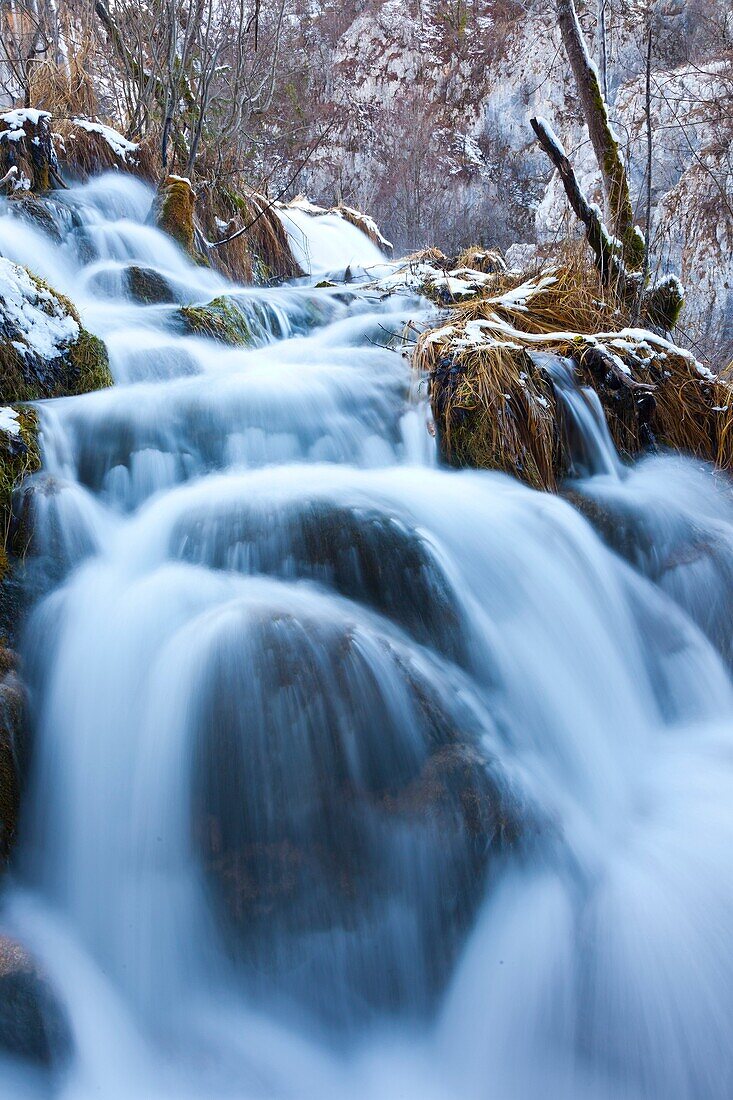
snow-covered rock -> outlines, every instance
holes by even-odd
[[[78,315],[72,303],[19,265],[0,257],[0,400],[1,404],[88,391],[110,383],[107,355],[103,343],[82,328]],[[3,430],[10,431],[7,410],[3,410]]]

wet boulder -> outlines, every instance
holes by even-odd
[[[136,264],[129,264],[122,266],[114,263],[107,266],[99,266],[88,281],[89,289],[95,292],[115,297],[121,294],[126,295],[132,300],[140,304],[174,304],[178,299],[170,284],[163,274],[152,267]]]
[[[18,942],[0,935],[0,1054],[24,1061],[46,1069],[59,1068],[69,1055],[71,1047],[71,1035],[65,1014],[50,984],[33,959]]]
[[[2,404],[83,393],[111,385],[108,357],[104,343],[82,327],[78,313],[71,302],[26,269],[4,258],[0,258],[0,400]]]
[[[61,233],[47,203],[28,191],[15,191],[9,197],[8,212],[35,228],[41,231],[55,243],[61,243]]]
[[[189,179],[170,174],[159,184],[150,214],[150,222],[173,238],[193,259],[200,260],[195,245],[195,227],[194,220],[195,194]]]
[[[193,685],[195,757],[193,791],[197,846],[208,874],[227,942],[262,994],[292,998],[332,1024],[348,1028],[373,1010],[426,1013],[449,973],[497,858],[512,848],[522,833],[518,804],[497,763],[483,747],[482,734],[492,722],[468,703],[460,678],[368,626],[325,612],[299,613],[272,606],[225,620],[202,657],[199,682]]]
[[[276,518],[269,509],[235,507],[193,513],[180,520],[171,534],[171,552],[193,562],[224,569],[238,568],[240,561],[262,573],[285,578],[309,578],[385,615],[422,644],[429,645],[460,665],[469,663],[467,627],[461,617],[460,602],[427,538],[414,527],[376,508],[341,505],[324,499],[280,508]]]
[[[183,332],[189,335],[203,336],[231,346],[246,346],[252,343],[252,334],[246,317],[234,298],[223,295],[202,306],[182,306],[177,313],[179,326]]]
[[[154,268],[137,265],[129,265],[125,270],[124,275],[127,292],[132,299],[142,304],[157,304],[172,303],[176,301],[176,297],[168,282],[162,274]]]

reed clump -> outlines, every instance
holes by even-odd
[[[497,274],[506,272],[507,266],[503,256],[499,250],[483,248],[477,244],[463,250],[458,257],[456,266],[460,268],[466,268],[486,274]]]
[[[528,278],[513,274],[497,275],[498,283],[454,305],[441,326],[419,336],[414,357],[415,367],[426,374],[442,455],[450,465],[506,470],[538,489],[554,490],[569,469],[570,459],[565,441],[562,409],[539,351],[570,360],[578,383],[596,390],[620,456],[629,459],[650,448],[667,448],[693,455],[727,469],[733,465],[733,381],[714,374],[691,355],[654,332],[627,326],[622,308],[590,268],[559,266]]]
[[[94,81],[90,71],[91,55],[91,41],[86,41],[77,45],[69,54],[64,65],[58,65],[52,60],[44,60],[29,67],[29,101],[36,107],[60,119],[81,116],[89,118],[97,117],[100,107]]]

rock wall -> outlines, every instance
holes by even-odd
[[[328,49],[317,15],[328,12],[326,0],[319,0],[305,50],[313,51],[316,38],[328,59],[326,80],[313,91],[323,111],[337,120],[333,133],[303,175],[311,196],[327,203],[342,199],[370,210],[400,251],[436,244],[451,252],[474,241],[506,248],[515,242],[546,245],[577,231],[561,190],[528,125],[530,114],[545,115],[566,146],[586,192],[600,198],[599,177],[585,129],[578,124],[579,110],[551,4],[497,0],[441,4],[434,0],[375,0],[362,6]],[[663,270],[678,273],[687,285],[688,303],[679,337],[700,345],[721,362],[733,355],[733,164],[730,152],[733,126],[727,107],[733,93],[733,41],[729,5],[722,0],[662,0],[657,6],[659,30],[655,43],[652,86],[653,158],[653,230],[655,261]],[[613,124],[629,154],[631,187],[639,223],[645,211],[644,22],[636,5],[607,0],[608,91]],[[595,3],[579,3],[587,37],[597,57]]]

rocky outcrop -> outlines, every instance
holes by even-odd
[[[0,404],[89,392],[111,384],[107,353],[103,343],[81,326],[79,315],[71,302],[30,272],[6,259],[0,258]]]
[[[125,171],[151,179],[153,168],[149,151],[145,145],[131,142],[111,127],[83,118],[54,118],[49,112],[30,108],[21,108],[0,115],[0,177],[10,172],[9,189],[12,193],[31,193],[39,197],[52,190],[66,188],[68,180],[85,180],[104,171]]]

